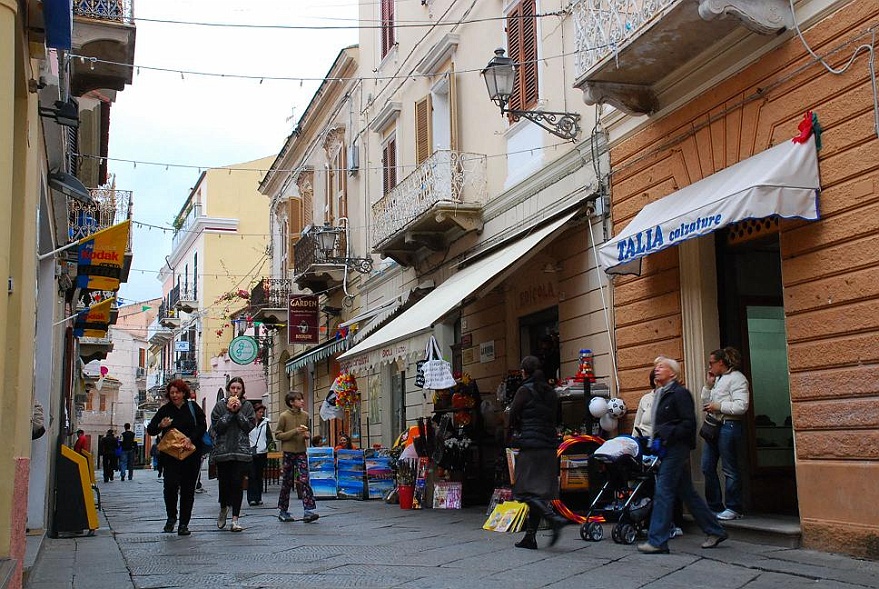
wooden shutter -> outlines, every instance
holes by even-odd
[[[449,100],[450,122],[450,149],[453,151],[459,151],[458,121],[457,88],[456,75],[454,68],[454,64],[452,64],[449,73]]]
[[[535,0],[523,0],[508,14],[507,23],[507,30],[509,55],[517,65],[516,70],[516,79],[510,102],[509,108],[516,110],[526,110],[536,106],[538,99],[537,29]]]
[[[397,183],[396,176],[396,140],[393,136],[385,145],[383,149],[383,194],[388,194]]]
[[[381,16],[382,38],[382,45],[381,56],[384,57],[391,49],[395,43],[394,16],[394,0],[381,0]]]
[[[347,199],[347,153],[346,146],[342,143],[336,158],[336,170],[338,186],[338,192],[339,204],[338,208],[340,217],[348,218]]]
[[[432,108],[430,94],[423,99],[415,102],[415,155],[416,165],[421,163],[429,157],[431,153],[432,138],[431,135],[431,124]]]
[[[295,254],[295,245],[299,239],[303,228],[303,208],[302,201],[297,198],[289,198],[288,203],[287,234],[284,239],[287,239],[287,268],[294,268]]]

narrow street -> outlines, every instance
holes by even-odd
[[[422,589],[468,587],[483,589],[537,588],[699,588],[724,589],[847,588],[879,586],[879,563],[816,552],[729,540],[713,551],[699,549],[703,538],[693,528],[671,543],[671,555],[642,555],[632,546],[617,545],[608,538],[596,544],[582,541],[576,526],[567,527],[556,547],[547,548],[548,532],[538,534],[539,551],[513,548],[520,535],[483,532],[484,509],[406,511],[378,501],[319,500],[320,519],[313,524],[281,523],[276,517],[277,486],[270,488],[261,507],[242,506],[243,534],[216,529],[217,497],[215,481],[207,481],[207,493],[197,494],[190,537],[160,533],[165,520],[161,484],[152,470],[136,471],[134,481],[99,483],[102,498],[101,527],[93,536],[45,540],[25,586],[30,589],[227,588],[336,587],[410,587]],[[302,516],[301,503],[291,500],[291,511],[297,520]]]

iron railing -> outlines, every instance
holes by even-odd
[[[133,25],[134,23],[133,10],[133,0],[75,0],[73,10],[75,16],[99,20],[110,21]]]
[[[373,243],[374,247],[403,230],[410,224],[439,203],[484,205],[487,193],[486,166],[486,155],[446,150],[440,150],[435,152],[372,207],[374,220]]]
[[[68,212],[68,237],[70,242],[76,241],[129,219],[132,217],[132,191],[107,188],[95,188],[89,190],[93,202],[88,204],[73,198],[67,198]],[[130,232],[126,251],[132,251],[132,238]]]
[[[616,53],[628,40],[640,35],[648,24],[662,12],[664,8],[682,0],[576,0],[572,6],[575,35],[575,76],[580,77],[605,58]]]
[[[180,287],[181,286],[177,285],[170,290],[168,296],[168,307],[172,310],[176,309],[177,304],[180,299]],[[176,315],[170,315],[175,317]]]
[[[196,224],[198,218],[202,216],[202,207],[200,203],[194,203],[189,209],[183,219],[176,221],[174,225],[175,229],[172,239],[172,251],[176,251],[179,244],[185,240]]]
[[[255,285],[251,291],[250,300],[250,307],[253,309],[272,308],[279,309],[286,309],[287,307],[291,290],[291,281],[288,279],[264,278]]]

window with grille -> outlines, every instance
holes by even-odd
[[[395,44],[395,30],[394,21],[395,17],[394,10],[394,0],[381,0],[381,24],[382,42],[381,57],[384,58]]]
[[[521,0],[507,16],[508,53],[517,65],[516,70],[516,79],[509,105],[510,110],[527,110],[536,106],[538,99],[538,73],[536,0]]]

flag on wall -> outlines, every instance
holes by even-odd
[[[109,326],[112,306],[116,299],[113,297],[92,305],[77,314],[74,321],[73,334],[76,337],[89,337],[102,338],[106,337]]]
[[[115,291],[119,289],[125,253],[129,239],[130,221],[126,220],[80,240],[79,247],[76,286],[83,289]]]

